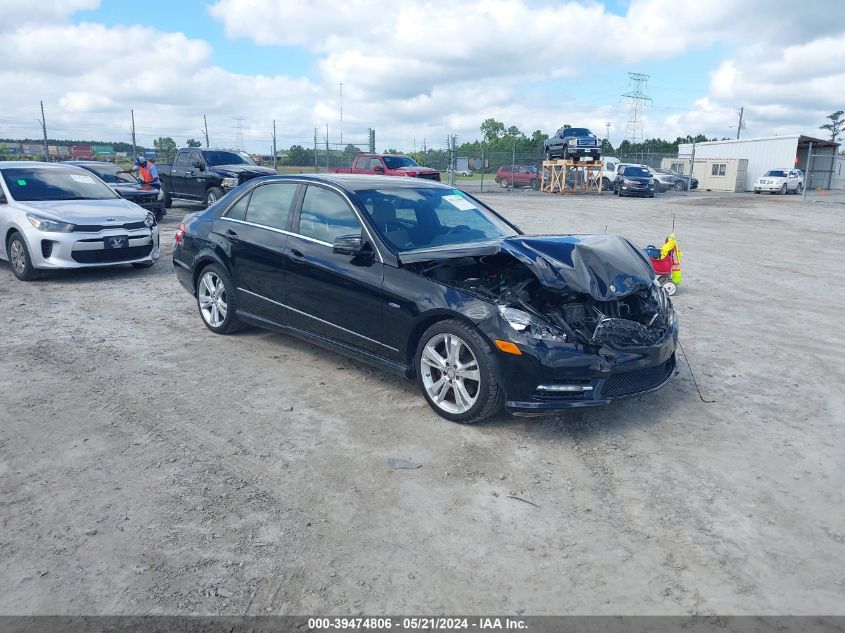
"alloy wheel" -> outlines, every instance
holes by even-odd
[[[201,313],[207,324],[214,328],[221,327],[226,318],[228,310],[225,285],[219,276],[214,271],[208,271],[201,277],[197,292],[198,300]]]
[[[481,376],[477,359],[465,341],[455,334],[443,333],[434,336],[425,344],[420,359],[420,369],[423,385],[428,395],[436,406],[446,412],[454,414],[462,414],[474,406],[479,397]]]
[[[24,248],[18,238],[13,238],[10,243],[10,262],[15,271],[19,275],[23,275],[26,268],[26,256]]]

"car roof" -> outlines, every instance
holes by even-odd
[[[65,169],[69,166],[68,162],[53,163],[49,163],[41,161],[0,161],[0,169],[19,167],[34,167],[56,169]],[[69,165],[73,167],[77,165]]]
[[[307,174],[268,176],[254,179],[249,182],[285,181],[285,180],[308,181],[319,183],[325,183],[338,185],[350,191],[366,190],[383,187],[397,188],[410,188],[453,189],[441,182],[418,178],[382,176],[360,174],[330,174]]]

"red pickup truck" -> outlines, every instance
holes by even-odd
[[[421,166],[411,158],[403,155],[388,154],[361,153],[354,157],[350,168],[329,168],[330,173],[343,173],[414,177],[440,181],[440,172],[434,169]]]

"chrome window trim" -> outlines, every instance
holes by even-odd
[[[327,242],[281,229],[243,220],[234,219],[223,216],[219,219],[226,221],[255,227],[290,236],[298,237],[306,240],[330,247],[334,246]]]
[[[292,311],[320,322],[348,333],[381,346],[396,352],[400,350],[338,325],[325,320],[300,310],[245,289],[237,286],[237,290],[246,293],[255,297]]]

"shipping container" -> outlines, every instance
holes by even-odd
[[[58,155],[61,157],[68,157],[70,154],[70,148],[67,146],[58,146]]]
[[[70,152],[70,156],[74,159],[78,159],[93,158],[94,155],[90,145],[77,145],[71,147]]]
[[[22,154],[26,156],[44,156],[44,148],[43,144],[24,143],[20,145],[22,149]]]
[[[115,152],[112,146],[102,145],[95,145],[90,147],[94,155],[101,156],[114,156]]]

